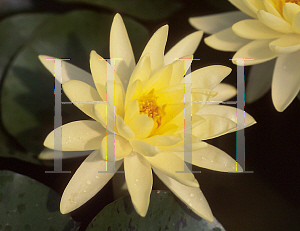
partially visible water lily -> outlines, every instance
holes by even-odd
[[[227,51],[237,51],[232,59],[245,58],[253,58],[253,60],[247,60],[244,65],[253,65],[248,81],[246,92],[246,101],[250,103],[255,101],[263,95],[272,87],[272,98],[275,108],[280,112],[284,111],[297,95],[300,89],[300,68],[299,64],[300,58],[300,1],[296,0],[229,0],[232,4],[238,8],[241,12],[230,12],[209,16],[190,18],[190,23],[195,27],[213,35],[205,39],[206,44],[218,50]],[[237,61],[233,60],[234,64]]]
[[[202,37],[202,32],[196,32],[186,37],[177,44],[164,56],[164,51],[167,38],[168,26],[162,27],[151,37],[136,65],[130,42],[121,16],[117,14],[114,19],[111,30],[110,45],[110,59],[118,58],[115,63],[115,69],[93,50],[90,55],[90,61],[91,75],[70,64],[63,62],[63,89],[67,96],[76,106],[93,119],[73,122],[64,125],[57,129],[62,129],[62,151],[92,151],[78,169],[67,186],[63,194],[60,207],[62,213],[68,213],[78,208],[96,194],[110,180],[114,173],[101,173],[97,171],[106,171],[107,145],[107,140],[113,136],[114,142],[114,154],[116,171],[124,161],[125,178],[135,209],[142,216],[146,216],[152,187],[152,171],[186,204],[198,215],[213,222],[213,215],[194,175],[189,171],[182,173],[175,173],[185,169],[184,154],[184,119],[185,105],[184,101],[185,93],[185,62],[191,62],[192,56]],[[235,171],[241,171],[241,167],[228,154],[202,141],[244,128],[237,127],[236,108],[218,105],[205,105],[208,100],[224,100],[233,96],[236,90],[227,85],[218,84],[232,71],[227,67],[216,65],[198,69],[191,74],[192,86],[192,100],[199,102],[192,106],[192,132],[190,141],[192,145],[192,164],[202,167],[222,172]],[[44,146],[54,150],[54,130],[45,139]],[[114,91],[114,102],[112,106],[108,102],[110,93],[106,89],[112,84]],[[39,56],[42,63],[53,73],[53,66],[46,60],[46,56]],[[245,118],[245,126],[249,126],[255,123],[254,119],[246,113]],[[107,79],[107,72],[114,73],[114,82]],[[225,92],[219,99],[216,90]],[[109,121],[114,121],[113,127],[109,127]],[[108,114],[113,107],[114,114]],[[106,129],[113,133],[107,135]]]

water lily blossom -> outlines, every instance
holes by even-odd
[[[250,103],[255,101],[263,95],[272,87],[271,91],[273,103],[277,111],[281,112],[286,109],[297,95],[300,89],[300,68],[299,64],[300,58],[300,1],[296,0],[228,0],[242,12],[231,12],[208,16],[190,18],[190,22],[195,28],[203,30],[211,35],[205,39],[205,43],[215,49],[225,51],[237,51],[233,57],[233,62],[236,63],[236,58],[253,58],[253,60],[247,60],[244,65],[254,65],[251,70],[248,80],[246,91],[246,101]]]
[[[91,75],[80,70],[70,64],[63,62],[63,66],[66,70],[63,74],[63,90],[68,97],[76,106],[93,119],[73,122],[64,125],[57,129],[62,129],[62,151],[93,151],[90,155],[86,158],[71,179],[62,196],[60,207],[62,213],[67,213],[76,209],[93,197],[110,180],[114,173],[106,172],[106,161],[114,161],[108,158],[108,139],[114,139],[113,147],[116,171],[124,161],[125,178],[134,207],[138,214],[145,216],[148,208],[152,186],[152,170],[169,188],[177,196],[198,215],[213,222],[213,216],[208,204],[192,172],[177,173],[184,170],[184,124],[185,66],[186,62],[191,62],[192,56],[202,37],[202,32],[196,32],[187,36],[176,45],[164,56],[164,51],[167,38],[168,26],[164,26],[157,30],[147,44],[139,60],[136,65],[129,39],[121,16],[117,13],[112,24],[110,42],[110,59],[116,59],[115,68],[93,50],[90,55]],[[193,101],[199,102],[192,107],[192,133],[190,139],[192,146],[192,164],[202,167],[224,172],[241,170],[240,165],[236,170],[236,161],[219,149],[208,144],[204,140],[219,136],[243,127],[237,127],[236,108],[202,103],[217,95],[216,89],[224,89],[226,93],[222,96],[227,98],[232,96],[232,88],[218,84],[231,72],[230,68],[218,65],[203,68],[193,72],[191,76]],[[48,148],[54,149],[54,130],[45,139],[44,145]],[[245,118],[245,126],[249,126],[255,123],[254,119],[246,113]],[[45,60],[46,56],[39,56],[42,62],[53,74],[53,67]],[[108,73],[113,73],[113,81],[108,80]],[[111,86],[114,94],[108,91]]]

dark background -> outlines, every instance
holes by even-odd
[[[214,215],[226,230],[300,230],[300,201],[299,166],[300,142],[299,135],[300,101],[296,98],[285,111],[280,113],[276,111],[272,103],[270,90],[266,95],[253,104],[247,104],[244,110],[256,119],[257,124],[245,130],[246,148],[246,171],[253,171],[253,173],[244,173],[240,174],[230,173],[221,173],[208,170],[195,168],[194,170],[201,170],[201,173],[195,175],[210,205]],[[214,5],[223,1],[199,1],[187,0],[181,1],[183,7],[166,20],[152,22],[138,21],[148,28],[151,34],[161,26],[167,23],[170,27],[166,51],[170,49],[178,40],[196,30],[188,24],[188,17],[218,13],[230,9],[230,5],[225,0],[223,5]],[[35,165],[14,159],[2,158],[0,165],[1,169],[7,169],[27,175],[49,186],[61,195],[72,174],[44,174],[45,170],[52,170],[48,167]],[[193,70],[212,64],[221,64],[232,68],[234,72],[224,81],[234,85],[236,81],[236,67],[229,60],[234,54],[229,52],[219,52],[205,45],[202,38],[201,44],[193,57],[202,59],[193,63]],[[99,208],[112,201],[111,190],[111,182],[90,201],[72,214],[75,220],[88,224],[91,219],[98,213]],[[212,139],[211,143],[235,157],[235,133]],[[51,1],[34,1],[36,10],[45,11],[69,11],[72,7],[61,7],[51,4]],[[83,160],[83,157],[76,160],[63,161],[64,169],[74,172]],[[245,67],[246,77],[250,67]],[[102,10],[107,13],[115,13],[108,10]],[[155,177],[155,185],[159,183]],[[94,208],[97,202],[98,207]],[[75,8],[81,7],[77,5]]]

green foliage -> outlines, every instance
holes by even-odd
[[[189,231],[193,230],[212,231],[223,231],[224,229],[219,222],[215,220],[213,223],[208,222],[195,214],[184,204],[170,192],[164,191],[152,191],[148,211],[146,216],[142,217],[136,213],[129,196],[124,197],[112,203],[104,208],[94,219],[89,225],[86,231],[131,230],[155,230],[160,231],[164,230],[177,231]]]
[[[0,171],[0,230],[22,230],[26,231],[35,230],[58,230],[73,231],[78,230],[79,224],[71,219],[70,215],[62,215],[59,210],[59,204],[60,198],[58,194],[44,185],[28,177],[9,171]]]

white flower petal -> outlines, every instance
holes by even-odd
[[[269,44],[270,49],[275,53],[281,54],[285,54],[294,52],[300,49],[300,35],[292,34],[284,36],[283,36],[273,41]]]
[[[201,140],[209,139],[217,137],[233,131],[236,127],[236,123],[229,119],[221,116],[211,114],[209,115],[201,115],[201,117],[206,120],[197,126],[192,129],[192,134]]]
[[[80,121],[75,121],[64,125],[54,130],[47,136],[44,142],[44,146],[54,150],[54,146],[55,138],[54,139],[55,130],[58,129],[62,129],[61,133],[62,133],[61,141],[62,145],[62,151],[82,151],[100,149],[101,140],[106,136],[106,131],[101,124],[95,121],[89,120],[84,120]]]
[[[230,2],[236,7],[243,12],[251,17],[256,18],[257,18],[257,15],[247,6],[243,0],[229,0],[229,2]]]
[[[231,11],[233,12],[229,12],[211,15],[206,16],[196,17],[189,18],[189,21],[192,26],[199,30],[203,30],[206,33],[213,34],[223,30],[230,27],[235,23],[242,20],[250,18],[249,17],[249,16],[239,11]]]
[[[115,60],[111,60],[111,63],[114,63],[116,72],[120,78],[125,89],[126,89],[129,81],[129,79],[135,66],[135,60],[133,52],[126,28],[120,14],[116,14],[113,21],[111,28],[110,37],[110,58]]]
[[[278,57],[275,65],[272,84],[272,99],[276,110],[280,112],[284,111],[297,95],[300,89],[300,67],[299,63],[300,57],[300,51],[299,51],[289,54],[282,55]]]
[[[194,187],[199,187],[199,185],[197,181],[182,159],[172,152],[162,152],[154,156],[145,156],[145,158],[149,161],[151,165],[159,170],[168,176],[183,184],[187,186]]]
[[[220,102],[228,100],[237,95],[237,89],[231,85],[230,84],[220,83],[214,89],[213,87],[213,91],[218,92],[218,94],[216,96],[209,98],[208,102]]]
[[[212,35],[204,39],[205,43],[209,46],[217,50],[226,51],[236,51],[238,50],[246,44],[250,42],[252,40],[245,39],[236,35],[233,31],[231,27],[230,27]]]
[[[261,22],[259,20],[253,19],[247,19],[249,20],[244,20],[237,23],[232,26],[232,31],[233,29],[234,33],[243,38],[250,39],[265,39],[276,38],[285,34],[275,31],[266,26]]]
[[[257,14],[260,21],[268,27],[276,31],[284,33],[292,33],[294,32],[292,26],[287,22],[285,20],[263,10],[259,10]]]
[[[208,221],[213,222],[214,218],[211,210],[207,201],[204,196],[204,195],[200,189],[201,188],[197,188],[186,186],[167,176],[157,169],[153,167],[153,170],[155,173],[166,186],[183,202],[195,213],[199,216]]]
[[[132,152],[132,148],[128,140],[118,135],[112,134],[108,134],[110,135],[105,136],[102,141],[101,143],[101,147],[100,151],[101,157],[103,160],[112,160],[109,158],[113,157],[115,160],[119,160],[122,159],[127,156]],[[110,139],[115,141],[113,143],[114,146],[109,149],[107,149],[108,140]],[[108,150],[112,150],[115,152],[113,153],[108,153]]]
[[[241,110],[235,107],[233,107],[222,105],[207,105],[201,109],[197,114],[202,116],[203,115],[217,115],[228,118],[229,119],[235,123],[237,123],[237,115],[241,113],[238,113],[238,111],[241,111]],[[237,130],[243,129],[246,127],[248,127],[256,123],[256,122],[252,116],[247,113],[243,111],[242,112],[243,115],[244,113],[244,126],[241,126],[237,125]]]
[[[263,40],[255,40],[249,43],[240,49],[234,56],[232,62],[237,65],[237,61],[234,59],[244,59],[251,58],[254,60],[245,60],[245,66],[257,64],[268,61],[278,56],[278,54],[273,53],[269,47],[269,43],[273,40],[267,39]]]
[[[240,172],[244,170],[242,168],[233,158],[223,151],[213,146],[208,144],[208,146],[206,147],[192,152],[192,164],[200,167],[216,171],[225,172]],[[176,152],[176,153],[180,158],[184,159],[184,152]]]
[[[265,7],[265,9],[259,9],[261,10],[265,10],[270,13],[277,17],[282,18],[281,14],[278,11],[273,4],[273,3],[270,2],[270,0],[263,0],[263,3]]]
[[[231,68],[225,66],[219,65],[212,65],[202,68],[198,69],[195,71],[191,73],[192,87],[193,88],[212,89],[216,87],[221,81],[231,73]],[[185,80],[183,78],[182,82],[183,84]]]
[[[176,59],[189,55],[194,54],[201,40],[203,35],[203,31],[199,31],[192,33],[187,36],[181,40],[166,53],[164,57],[164,65],[167,65],[172,63],[177,60]]]
[[[64,214],[68,213],[78,208],[89,200],[103,188],[107,182],[111,179],[114,174],[109,172],[105,173],[103,172],[99,173],[98,171],[107,171],[106,168],[107,162],[101,159],[99,152],[99,150],[96,150],[87,157],[80,166],[77,170],[73,176],[65,189],[61,199],[60,208],[61,213]],[[122,161],[115,161],[115,169],[117,170],[121,165]]]
[[[130,143],[134,151],[135,151],[145,156],[154,156],[161,152],[161,150],[156,146],[144,141],[138,140],[129,140]]]
[[[156,31],[152,36],[148,42],[141,56],[142,57],[147,54],[149,54],[150,55],[152,76],[155,72],[156,72],[163,67],[164,63],[164,52],[168,34],[168,25],[165,25]]]
[[[249,73],[247,81],[245,97],[246,103],[251,103],[259,99],[260,98],[270,90],[271,86],[272,79],[274,66],[275,66],[276,59],[272,59],[272,60],[260,64],[254,65],[252,66]]]
[[[263,2],[264,1],[258,0],[243,0],[245,5],[256,15],[257,11],[260,10],[266,10],[265,6]]]
[[[293,30],[296,32],[294,33],[300,34],[300,12],[296,14],[293,20],[292,24]]]
[[[151,166],[145,158],[139,154],[134,152],[128,156],[124,158],[124,166],[126,182],[131,198],[133,204],[135,209],[140,216],[145,217],[148,209],[152,187],[153,182]]]
[[[83,82],[76,80],[72,80],[63,84],[63,89],[65,93],[72,103],[85,113],[87,115],[96,120],[96,117],[94,113],[94,105],[99,103],[100,104],[106,104],[102,100],[95,88],[92,87],[84,82]]]
[[[92,152],[90,151],[62,151],[62,155],[61,157],[57,157],[55,154],[55,151],[53,149],[45,148],[39,153],[38,158],[39,159],[45,160],[62,159],[75,158],[89,155]]]
[[[62,73],[62,79],[56,79],[63,84],[64,83],[70,80],[79,80],[86,83],[95,88],[95,86],[91,74],[69,63],[65,61],[61,61],[62,63],[61,69]],[[53,60],[51,59],[56,59],[56,58],[48,56],[43,55],[39,55],[38,57],[42,63],[54,77],[55,75],[55,65]]]
[[[116,125],[118,133],[126,139],[133,139],[135,138],[135,134],[134,133],[128,125],[124,123],[124,121],[122,117],[118,116],[117,115]]]
[[[291,25],[296,14],[300,12],[300,6],[294,3],[288,3],[287,1],[283,7],[283,15],[286,21],[290,23]]]
[[[148,137],[152,131],[153,129],[154,123],[153,119],[148,117],[148,115],[144,114],[139,114],[130,121],[128,125],[129,125],[131,129],[135,134],[135,138],[138,139],[144,139]]]
[[[156,146],[171,146],[176,144],[182,140],[180,137],[176,136],[157,135],[156,135],[154,136],[152,136],[146,139],[144,139],[144,141]]]

